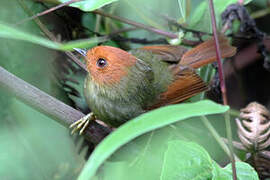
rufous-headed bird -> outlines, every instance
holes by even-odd
[[[80,53],[84,55],[88,72],[84,86],[84,93],[87,103],[93,112],[80,120],[72,124],[71,127],[76,126],[74,130],[81,129],[80,135],[91,120],[95,117],[112,126],[116,127],[133,118],[145,112],[158,107],[181,102],[207,89],[207,85],[203,81],[196,73],[194,69],[216,61],[216,56],[214,40],[210,39],[189,50],[181,46],[164,45],[156,46],[147,46],[128,52],[115,47],[107,46],[98,46],[93,48],[86,52],[80,50]],[[231,57],[236,53],[236,48],[232,47],[224,36],[220,36],[219,40],[222,58]],[[174,65],[167,62],[176,62]]]

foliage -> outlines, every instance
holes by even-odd
[[[80,8],[78,9],[81,9],[83,11],[92,11],[96,9],[101,8],[101,7],[116,1],[119,1],[117,0],[84,0],[86,1],[74,3],[69,6]],[[59,2],[63,3],[69,1],[67,0],[59,0]]]
[[[95,150],[91,156],[79,178],[81,180],[92,179],[99,166],[99,170],[95,178],[114,179],[167,179],[209,179],[224,176],[232,172],[219,167],[211,158],[205,149],[197,144],[189,142],[192,139],[184,132],[180,130],[184,125],[182,121],[199,121],[199,116],[227,112],[228,107],[219,105],[209,101],[201,101],[196,103],[183,104],[165,107],[145,114],[130,121],[118,129],[106,138]],[[248,175],[247,179],[258,179],[256,173]],[[252,168],[243,163],[245,167],[253,172]],[[240,178],[246,174],[238,171]],[[106,160],[114,151],[116,153]],[[226,179],[231,179],[231,176],[227,176]],[[137,138],[131,142],[136,136]],[[185,141],[179,140],[184,139]]]
[[[1,106],[5,107],[0,112],[1,116],[0,139],[0,154],[1,160],[6,166],[0,167],[0,177],[7,177],[13,179],[73,179],[79,175],[79,180],[90,179],[159,179],[163,180],[178,179],[201,179],[226,180],[232,179],[232,173],[230,164],[223,168],[219,164],[229,161],[212,136],[200,121],[200,116],[206,116],[213,124],[219,133],[224,137],[224,121],[222,113],[226,112],[229,108],[209,101],[201,101],[194,103],[185,103],[161,108],[142,115],[128,122],[113,132],[100,143],[91,155],[82,172],[80,172],[84,163],[83,156],[78,154],[67,131],[43,115],[1,92],[0,99]],[[107,40],[107,38],[89,35],[89,39],[77,40],[60,43],[51,41],[40,35],[41,31],[32,21],[17,27],[12,26],[19,21],[18,17],[25,18],[26,14],[15,1],[2,1],[0,4],[1,8],[10,7],[9,11],[0,12],[0,36],[1,40],[0,59],[0,65],[41,89],[68,103],[69,102],[64,92],[50,75],[54,72],[48,65],[59,56],[56,52],[45,48],[66,51],[70,51],[74,48],[89,48]],[[134,2],[127,0],[86,0],[69,5],[82,10],[82,25],[87,28],[92,27],[98,23],[97,17],[88,12],[112,3],[112,6],[103,8],[114,13],[114,14],[164,30],[179,33],[177,29],[170,29],[161,15],[168,14],[186,27],[206,32],[211,32],[210,24],[210,17],[208,11],[208,1],[202,0],[179,0],[174,2],[160,1],[161,2],[139,0]],[[238,178],[247,180],[258,179],[255,170],[247,164],[238,161],[236,165]],[[107,19],[98,29],[98,33],[109,34],[119,27],[126,27],[126,25]],[[229,4],[237,2],[237,0],[222,1],[214,0],[217,17],[217,21],[220,25],[221,20],[220,15]],[[126,32],[125,37],[137,37],[155,39],[161,36],[145,31]],[[206,80],[210,79],[212,67],[200,69],[200,74]],[[41,11],[42,7],[33,2],[25,2],[34,13]],[[67,2],[67,0],[49,0],[50,2],[59,3]],[[186,33],[185,38],[195,38]],[[118,42],[109,42],[114,45],[118,45]],[[191,99],[196,102],[199,97]],[[24,40],[22,42],[10,40]],[[130,47],[137,47],[131,43]],[[249,4],[250,0],[244,2]]]
[[[186,119],[193,116],[204,115],[216,113],[225,112],[229,108],[216,105],[209,101],[202,101],[197,103],[191,104],[187,104],[175,105],[161,108],[148,113],[146,113],[130,121],[119,128],[113,133],[104,140],[96,149],[89,160],[89,161],[81,175],[82,179],[88,179],[92,177],[94,173],[101,164],[104,161],[117,149],[133,139],[138,136],[150,131],[176,122],[182,120]],[[168,129],[168,134],[172,130]],[[89,176],[84,177],[86,173]],[[169,136],[168,139],[173,138]],[[151,150],[149,153],[152,154]],[[151,148],[150,146],[146,148]],[[159,141],[158,139],[155,141]]]
[[[70,42],[63,44],[49,40],[46,39],[26,32],[20,31],[12,27],[2,23],[0,23],[0,37],[10,39],[21,40],[37,44],[41,45],[48,48],[59,50],[68,51],[72,51],[74,47],[81,48],[86,48],[92,47],[98,43],[106,40],[106,38],[96,38],[96,37],[89,39],[83,40],[79,40]]]

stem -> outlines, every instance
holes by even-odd
[[[248,151],[247,150],[243,145],[242,143],[235,141],[232,142],[234,147],[237,149],[244,151]],[[228,140],[226,138],[222,138],[223,141],[228,144]]]
[[[221,58],[220,48],[218,40],[218,36],[217,31],[216,22],[214,9],[213,0],[209,0],[209,6],[210,10],[212,27],[215,41],[216,53],[217,57],[218,67],[220,82],[221,89],[223,100],[224,105],[228,105],[227,97],[226,94],[226,90],[225,79],[222,65]],[[233,176],[233,180],[237,180],[237,176],[236,171],[234,154],[233,150],[232,139],[232,134],[230,121],[230,117],[229,112],[225,112],[225,120],[227,136],[229,141],[230,159],[231,159]]]
[[[205,116],[200,116],[201,119],[204,124],[208,129],[213,136],[221,147],[230,158],[230,152],[228,148],[225,143],[221,140],[221,138],[214,128],[209,121]]]
[[[217,56],[218,70],[220,80],[220,84],[223,100],[224,105],[226,105],[228,104],[227,100],[226,91],[225,79],[222,65],[220,49],[218,38],[217,29],[216,25],[215,14],[213,5],[213,1],[211,0],[209,0],[209,3],[211,15],[212,25],[214,37],[215,42],[216,56]]]
[[[240,111],[239,110],[231,109],[229,111],[230,116],[232,116],[239,117],[240,113]]]
[[[227,137],[229,141],[228,142],[232,157],[231,158],[232,164],[232,168],[233,168],[233,164],[234,166],[234,168],[235,168],[235,162],[233,150],[232,135],[231,125],[230,118],[230,114],[228,110],[226,113],[225,111],[225,122]],[[237,169],[232,169],[233,170],[234,179],[235,177],[236,179],[234,180],[237,180],[236,174],[236,170]],[[234,164],[232,163],[234,162]]]
[[[206,116],[200,116],[201,120],[209,131],[210,131],[211,134],[220,146],[228,156],[229,158],[230,156],[230,151],[227,144],[225,143],[223,139],[218,133],[213,126]],[[208,65],[207,68],[205,75],[203,80],[206,81],[207,81],[208,77],[210,73],[210,65]],[[205,93],[203,92],[200,98],[202,101],[203,97],[204,99]],[[240,160],[235,154],[235,158],[237,161],[241,161]],[[230,113],[231,115],[231,111],[229,111]],[[233,113],[238,113],[236,112],[235,112]]]
[[[100,31],[101,20],[101,16],[100,15],[96,15],[96,17],[95,30],[93,31],[98,32]]]
[[[110,14],[108,14],[104,12],[99,10],[95,10],[94,12],[93,10],[93,13],[101,15],[107,17],[123,22],[127,24],[133,25],[133,26],[141,28],[155,33],[158,34],[165,36],[172,39],[178,38],[178,35],[175,34],[170,32],[165,31],[155,28],[154,27],[145,25],[141,23],[135,22],[125,18],[117,16]]]
[[[269,14],[270,14],[270,9],[268,6],[268,8],[260,10],[257,11],[251,14],[251,17],[254,19],[263,17]]]
[[[213,136],[220,146],[229,157],[231,156],[230,151],[228,147],[224,141],[223,141],[221,136],[220,136],[212,125],[207,118],[208,117],[202,116],[200,116],[201,119],[204,124],[208,129]],[[241,161],[240,160],[235,154],[235,158],[237,161]]]
[[[177,27],[185,32],[190,32],[196,35],[200,35],[198,36],[205,35],[212,36],[212,34],[210,33],[197,30],[195,30],[187,28],[181,24],[177,23],[179,22],[173,18],[170,17],[165,15],[159,15],[159,16],[167,21],[173,25]]]
[[[68,128],[72,123],[78,120],[84,116],[84,114],[76,110],[42,91],[35,87],[20,79],[14,75],[5,70],[4,68],[0,67],[0,88],[4,89],[26,104],[56,121],[62,125]],[[94,144],[98,144],[103,138],[112,131],[110,129],[99,124],[94,121],[92,121],[89,125],[85,131],[84,137]]]

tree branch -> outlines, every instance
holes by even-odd
[[[26,104],[30,106],[40,112],[46,115],[64,126],[68,128],[72,123],[78,120],[84,116],[84,114],[76,110],[42,91],[35,87],[22,80],[5,70],[4,68],[0,67],[0,88],[4,89]],[[107,135],[112,131],[110,129],[99,124],[94,121],[92,121],[86,129],[84,133],[84,137],[92,143],[97,144]]]

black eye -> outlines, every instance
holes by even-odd
[[[100,57],[97,61],[97,63],[96,63],[98,67],[102,68],[106,66],[107,65],[107,61],[105,59],[101,58]]]

